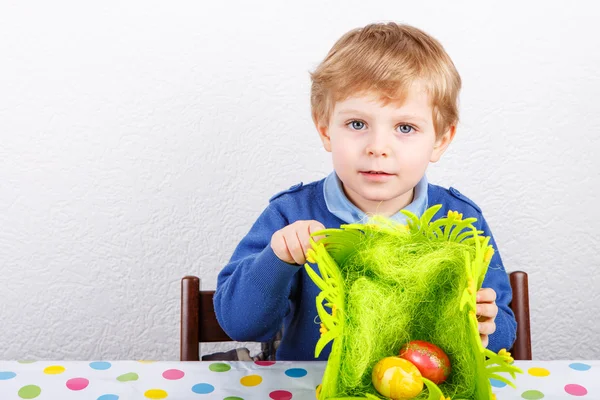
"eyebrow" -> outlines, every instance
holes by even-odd
[[[403,114],[401,114],[393,117],[395,120],[404,121],[413,121],[421,124],[425,124],[428,122],[422,118],[416,116],[412,116]],[[370,116],[369,114],[359,110],[351,109],[347,109],[339,112],[339,115],[353,115]]]
[[[349,114],[360,114],[364,115],[366,114],[362,111],[351,109],[347,109],[339,112],[340,115]]]

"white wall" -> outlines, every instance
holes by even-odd
[[[499,2],[493,8],[488,3],[369,1],[331,3],[302,1],[295,2],[206,2],[97,2],[96,6],[80,2],[0,3],[0,359],[178,359],[179,338],[179,281],[186,274],[202,275],[206,288],[215,288],[217,274],[272,194],[300,181],[308,182],[325,176],[330,171],[330,158],[321,148],[309,114],[309,71],[314,68],[341,33],[373,21],[392,20],[416,25],[442,40],[464,79],[459,132],[445,159],[429,170],[430,181],[456,187],[483,207],[508,269],[526,269],[530,274],[533,342],[535,358],[600,358],[600,322],[598,227],[600,124],[600,25],[591,3]]]

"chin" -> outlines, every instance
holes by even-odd
[[[376,203],[383,202],[387,202],[396,198],[395,196],[375,195],[366,195],[366,194],[361,197],[366,200],[372,202],[378,202]]]
[[[375,202],[388,201],[394,197],[389,196],[373,194],[374,193],[366,193],[361,196],[366,200]]]
[[[392,188],[380,187],[363,187],[358,193],[364,198],[369,200],[376,201],[383,201],[392,199],[401,195],[401,193],[396,190],[389,190]]]

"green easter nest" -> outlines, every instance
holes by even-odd
[[[480,339],[476,314],[476,292],[481,286],[494,251],[489,242],[474,226],[475,218],[463,219],[461,214],[450,211],[446,217],[431,221],[442,206],[430,207],[420,218],[403,210],[409,224],[404,225],[377,216],[366,224],[352,224],[315,233],[326,236],[314,244],[308,254],[308,262],[317,264],[319,273],[306,264],[306,272],[321,290],[315,301],[321,323],[321,337],[314,349],[317,357],[327,344],[333,341],[322,383],[317,392],[318,400],[349,399],[386,399],[374,389],[371,378],[373,368],[378,361],[386,357],[398,355],[401,347],[411,340],[425,340],[442,348],[451,360],[452,370],[448,380],[438,385],[424,378],[425,388],[415,399],[463,399],[491,400],[493,396],[489,379],[493,378],[512,386],[515,374],[523,371],[513,365],[510,353],[503,350],[497,354],[483,347]],[[503,376],[498,373],[507,373],[513,380]]]

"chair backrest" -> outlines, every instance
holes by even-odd
[[[515,360],[532,360],[530,324],[529,293],[528,288],[528,274],[522,271],[514,271],[509,274],[509,279],[513,294],[512,300],[510,307],[514,313],[517,324],[517,329],[516,340],[512,348],[511,353]]]
[[[200,343],[215,342],[229,342],[234,340],[227,335],[218,323],[214,309],[213,298],[215,290],[200,291],[201,280],[194,276],[185,276],[181,282],[181,312],[180,361],[197,361],[201,360],[200,351]],[[277,345],[282,336],[282,330],[268,342],[261,342],[261,352],[258,357],[265,360],[275,360]],[[212,360],[222,359],[227,353],[216,353],[205,357]]]
[[[200,291],[200,278],[193,276],[185,276],[181,282],[181,328],[180,357],[181,361],[199,361],[200,357],[199,350],[199,343],[204,342],[222,342],[233,341],[222,329],[218,323],[214,310],[213,303],[214,291]]]
[[[200,278],[193,276],[185,276],[181,282],[181,322],[180,357],[181,361],[199,361],[200,357],[199,349],[199,342],[221,342],[234,341],[222,329],[218,323],[214,310],[213,303],[214,291],[200,291]],[[530,325],[530,319],[528,285],[528,275],[522,271],[514,271],[509,274],[510,283],[513,295],[510,306],[514,313],[517,323],[517,331],[516,340],[511,351],[515,360],[532,360]],[[274,352],[273,343],[263,343],[263,349],[267,349],[270,358],[274,358]]]

